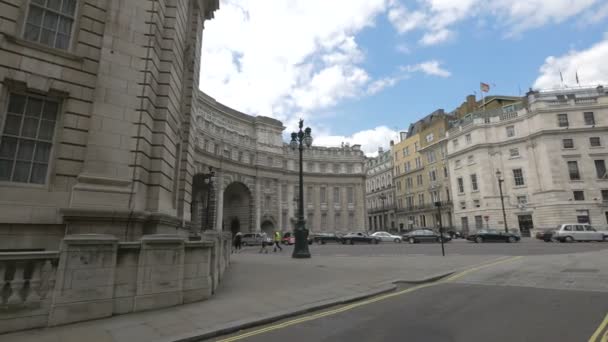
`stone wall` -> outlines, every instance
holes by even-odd
[[[64,238],[59,252],[24,252],[0,253],[0,333],[39,327],[52,326],[177,305],[206,299],[214,292],[229,262],[231,234],[206,232],[202,241],[189,241],[180,236],[163,234],[145,235],[137,241],[122,242],[113,235],[93,234],[70,235]]]

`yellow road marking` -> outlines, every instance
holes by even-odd
[[[602,322],[592,336],[590,337],[589,342],[604,342],[608,341],[608,330],[606,331],[605,332],[603,336],[601,336],[602,331],[607,328],[608,324],[608,314],[607,314]]]
[[[368,305],[376,302],[412,292],[421,289],[456,280],[470,273],[499,264],[517,260],[523,257],[520,256],[513,257],[501,258],[493,262],[485,264],[465,270],[433,283],[423,284],[396,292],[379,296],[369,299],[351,304],[335,309],[295,319],[263,328],[239,335],[216,341],[219,342],[230,342],[239,340],[268,332],[284,328],[290,326],[310,321],[347,311],[364,305]]]

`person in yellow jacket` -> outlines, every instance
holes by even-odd
[[[273,252],[275,252],[277,251],[277,247],[280,251],[282,251],[282,247],[280,246],[281,238],[281,234],[279,231],[275,231],[274,236],[274,245]]]

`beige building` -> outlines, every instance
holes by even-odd
[[[391,147],[391,151],[394,157],[394,179],[397,203],[396,213],[399,231],[402,231],[414,228],[415,218],[410,214],[414,204],[414,198],[413,183],[416,178],[411,176],[416,170],[416,165],[417,151],[420,147],[420,138],[418,133],[411,134],[403,132],[401,141],[395,144]]]
[[[546,229],[553,228],[561,223],[574,222],[589,223],[599,226],[608,226],[608,176],[606,167],[608,152],[608,94],[603,86],[595,88],[580,88],[529,92],[524,101],[491,110],[474,112],[465,120],[456,122],[448,132],[448,156],[454,202],[455,225],[464,231],[470,232],[486,227],[519,231],[524,236],[532,234],[535,228]],[[500,178],[505,209],[506,223],[503,218],[499,184]]]
[[[84,233],[109,233],[127,241],[151,233],[197,235],[204,229],[232,231],[287,230],[294,215],[294,185],[297,179],[296,155],[283,141],[283,123],[270,118],[249,116],[224,106],[199,91],[200,54],[205,20],[210,19],[219,5],[218,0],[100,1],[63,0],[59,1],[13,0],[0,3],[0,249],[54,249],[65,234]],[[364,197],[365,158],[358,145],[335,148],[314,147],[305,152],[305,182],[307,189],[307,217],[312,230],[365,227]]]
[[[395,211],[396,206],[395,189],[393,178],[394,167],[393,166],[393,153],[379,148],[377,157],[367,159],[366,172],[366,187],[367,229],[370,231],[393,231],[397,230]]]

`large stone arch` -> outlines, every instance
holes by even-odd
[[[261,231],[267,233],[269,237],[273,235],[275,231],[282,231],[281,227],[279,227],[277,221],[273,216],[269,215],[264,215],[261,219],[261,228],[260,226]]]
[[[223,204],[222,227],[222,231],[229,231],[233,233],[239,232],[247,232],[254,231],[254,222],[253,217],[254,199],[252,191],[242,182],[233,182],[227,185],[223,193]]]

